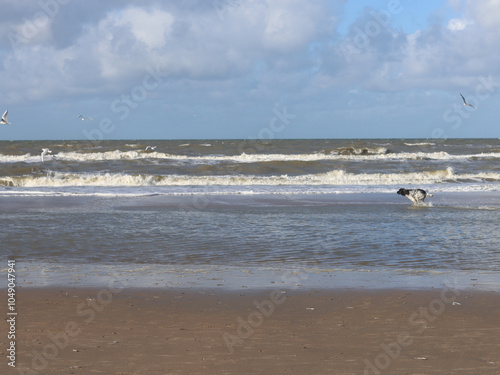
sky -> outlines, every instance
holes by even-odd
[[[0,125],[0,140],[79,139],[258,139],[320,138],[500,138],[500,124],[497,117],[500,99],[500,0],[106,0],[0,0],[0,114],[7,109],[9,125]],[[460,93],[476,108],[464,106]],[[93,118],[80,120],[77,115]]]

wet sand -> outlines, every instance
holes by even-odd
[[[227,292],[211,289],[147,289],[135,290],[112,287],[100,289],[69,288],[45,289],[19,287],[17,291],[16,342],[16,370],[8,366],[8,329],[4,323],[0,337],[1,373],[52,374],[368,374],[500,374],[500,293],[465,291],[438,288],[423,291],[405,290],[272,290]],[[2,311],[7,312],[7,296],[4,290],[0,294]]]

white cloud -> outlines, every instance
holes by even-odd
[[[22,45],[17,54],[10,50],[4,56],[4,69],[0,74],[4,87],[0,99],[36,100],[70,96],[115,96],[140,83],[148,67],[160,66],[170,82],[178,81],[184,91],[190,85],[206,91],[206,98],[228,98],[236,91],[252,100],[274,95],[278,92],[312,95],[331,88],[383,91],[394,91],[417,88],[428,89],[442,89],[472,80],[479,75],[495,74],[500,68],[496,54],[490,52],[500,49],[500,37],[493,26],[500,22],[500,0],[489,0],[481,3],[470,0],[464,4],[449,0],[460,14],[443,25],[435,24],[411,35],[387,25],[369,29],[377,34],[363,37],[358,32],[367,29],[368,22],[375,22],[369,11],[353,23],[347,36],[339,40],[334,31],[338,14],[332,14],[327,0],[308,2],[300,0],[227,0],[198,7],[172,1],[159,3],[119,2],[88,17],[73,31],[68,43],[57,43],[58,33],[54,33],[54,24],[65,20],[65,11],[72,11],[73,2],[61,7],[60,13],[44,25],[30,42]],[[346,58],[345,45],[353,47],[356,51]],[[13,28],[19,32],[24,24],[20,22]],[[207,83],[198,85],[186,83],[190,81]]]
[[[183,4],[173,2],[144,5],[130,5],[116,6],[85,20],[71,42],[61,48],[57,47],[53,39],[61,36],[53,32],[53,21],[64,21],[64,12],[71,11],[72,2],[60,7],[58,14],[39,25],[28,43],[20,43],[15,54],[12,49],[4,61],[7,70],[0,72],[0,78],[12,82],[11,88],[18,87],[20,92],[36,92],[33,98],[57,92],[57,85],[61,95],[66,95],[69,89],[75,95],[81,87],[81,93],[112,93],[125,89],[144,76],[147,67],[160,64],[163,71],[174,79],[230,79],[236,76],[251,75],[257,63],[265,62],[266,69],[279,69],[277,74],[299,66],[297,62],[305,62],[304,57],[308,52],[308,45],[325,36],[333,26],[332,17],[325,12],[326,0],[308,3],[298,0],[249,0],[221,2],[218,6],[183,8]],[[13,28],[21,36],[28,30],[27,25],[20,23]],[[30,81],[43,81],[44,85],[33,89]],[[220,6],[224,7],[224,17],[220,17]],[[32,13],[27,13],[23,19],[30,19]]]
[[[460,31],[465,29],[470,23],[471,22],[464,19],[454,18],[450,20],[449,21],[447,27],[449,30],[454,31]]]
[[[474,0],[466,0],[466,8],[470,13],[473,18],[477,20],[479,24],[486,28],[500,28],[500,0],[484,0],[480,1]]]
[[[22,43],[27,45],[32,44],[44,44],[49,43],[52,39],[52,21],[49,17],[45,15],[32,19],[34,20],[25,19],[19,24],[14,26],[13,28],[18,35],[22,38]]]
[[[137,7],[132,7],[122,11],[119,19],[115,21],[117,25],[125,26],[129,26],[136,39],[145,43],[148,49],[157,49],[165,46],[166,42],[166,37],[172,33],[173,24],[175,20],[173,15],[169,12],[158,9],[145,10]]]
[[[479,77],[492,75],[500,78],[500,59],[497,54],[492,52],[500,49],[500,29],[493,27],[500,18],[500,1],[486,1],[485,9],[478,10],[483,2],[454,2],[456,17],[444,24],[437,18],[426,28],[411,34],[389,27],[372,27],[373,32],[369,35],[367,25],[373,25],[376,21],[368,10],[352,24],[347,35],[336,43],[331,45],[324,57],[325,62],[314,84],[324,90],[358,87],[362,90],[366,90],[383,92],[413,90],[456,90],[457,88],[477,85]],[[485,17],[490,11],[493,15]]]
[[[314,4],[305,6],[303,1],[281,1],[270,1],[267,6],[264,34],[262,36],[263,43],[266,47],[280,51],[287,51],[302,47],[309,42],[321,32],[317,29],[325,26],[320,21],[325,21],[322,15],[324,11],[321,7]]]

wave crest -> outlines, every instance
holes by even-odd
[[[252,185],[359,185],[371,186],[375,185],[430,184],[461,181],[466,182],[500,181],[500,173],[454,174],[452,167],[447,169],[405,173],[362,173],[356,174],[347,172],[343,170],[334,170],[326,173],[310,174],[294,176],[283,175],[275,176],[228,175],[217,176],[211,175],[201,176],[179,175],[154,175],[107,173],[75,173],[51,172],[44,176],[32,176],[4,177],[0,178],[0,185],[15,187],[53,187],[76,186],[182,186],[229,185],[235,186]]]
[[[214,154],[195,156],[142,151],[123,151],[91,152],[87,153],[75,152],[60,152],[47,157],[48,160],[55,160],[73,162],[88,162],[122,160],[143,160],[147,159],[168,160],[177,160],[196,163],[232,162],[249,163],[280,161],[310,161],[333,160],[368,161],[379,160],[464,160],[491,159],[500,158],[500,152],[496,152],[475,154],[453,155],[443,151],[435,152],[404,152],[394,153],[383,147],[371,148],[363,148],[347,147],[306,154],[249,154],[243,153],[236,155],[218,155]],[[41,156],[28,154],[22,155],[6,155],[0,154],[0,163],[41,163]]]

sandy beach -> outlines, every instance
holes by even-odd
[[[2,373],[47,374],[355,374],[500,374],[500,293],[468,291],[446,288],[421,291],[409,290],[289,290],[269,289],[257,291],[242,290],[233,292],[209,289],[132,290],[111,286],[103,289],[65,288],[54,289],[18,288],[16,326],[16,369],[9,367],[7,359],[9,344],[6,333],[1,336]],[[7,311],[7,296],[4,291],[0,295],[3,311]]]

